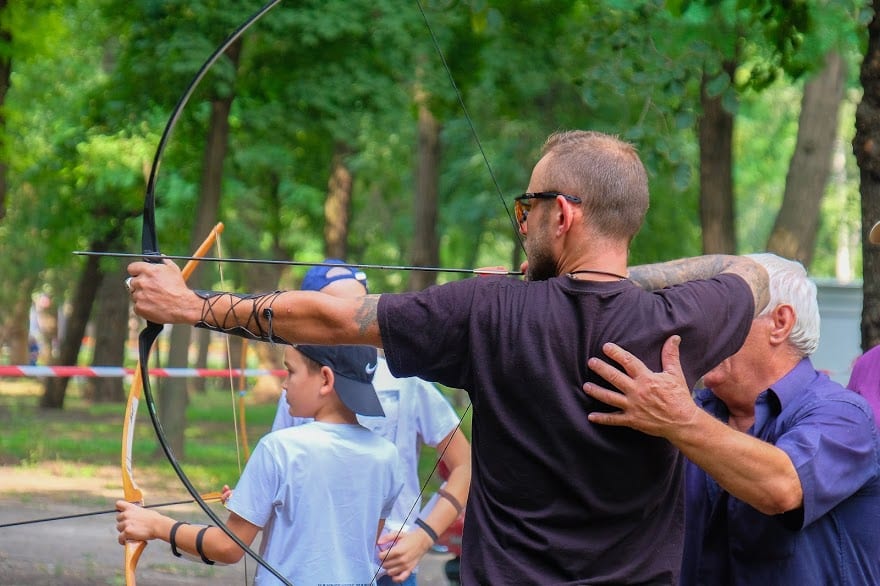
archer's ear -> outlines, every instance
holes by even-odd
[[[561,196],[557,196],[554,202],[554,219],[556,223],[556,227],[557,235],[561,236],[569,231],[575,219],[576,213],[576,207],[571,204]]]

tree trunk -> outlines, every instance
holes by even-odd
[[[732,147],[734,120],[733,115],[723,107],[722,96],[710,96],[707,91],[708,78],[704,75],[701,85],[701,96],[702,114],[699,119],[700,177],[700,211],[703,252],[707,254],[736,254],[736,249],[733,177],[733,151]],[[733,61],[728,61],[722,65],[732,80],[736,65]]]
[[[211,101],[211,116],[203,161],[201,191],[197,208],[198,212],[190,240],[190,251],[195,250],[217,222],[222,186],[223,167],[228,148],[230,122],[229,115],[235,94]],[[184,452],[184,433],[186,425],[186,409],[188,402],[186,378],[170,378],[162,385],[158,409],[169,443],[174,453],[181,457]],[[172,331],[168,363],[169,367],[188,367],[188,356],[192,330],[189,326],[175,326]],[[232,61],[233,67],[237,69],[241,46],[240,40],[232,44],[226,51],[226,56]],[[207,287],[203,271],[196,270],[190,280],[190,286],[197,289]],[[191,382],[192,388],[201,388],[204,383],[200,378]]]
[[[820,216],[821,204],[829,178],[838,126],[838,110],[842,99],[846,73],[845,64],[839,53],[832,52],[827,55],[825,68],[805,84],[799,120],[796,146],[788,170],[783,201],[767,243],[767,250],[786,258],[797,260],[808,268],[813,258]]]
[[[286,248],[282,245],[284,232],[290,228],[281,224],[281,181],[277,174],[272,173],[264,184],[267,191],[266,206],[270,217],[267,221],[272,240],[270,253],[273,258],[296,258],[296,250]],[[248,264],[243,266],[242,272],[244,281],[248,284],[248,290],[256,292],[269,292],[280,288],[280,281],[285,268],[276,265]],[[283,356],[281,347],[273,344],[251,342],[249,350],[252,356],[256,355],[260,368],[273,369],[283,369]],[[259,400],[277,401],[280,393],[280,381],[276,376],[266,375],[250,381],[249,390]],[[237,364],[238,359],[233,349],[233,364]]]
[[[5,101],[10,85],[10,78],[12,65],[10,56],[12,52],[8,50],[12,43],[12,33],[8,30],[0,30],[0,45],[7,48],[0,60],[0,128],[3,132],[4,136],[8,136],[6,125],[5,107]],[[8,166],[6,156],[0,159],[0,221],[6,216],[6,205],[8,188],[7,179]],[[6,10],[8,4],[7,0],[0,0],[0,15]]]
[[[212,111],[202,176],[202,186],[197,219],[190,240],[190,250],[195,250],[214,227],[219,217],[219,205],[222,194],[222,179],[224,163],[228,148],[229,132],[229,114],[232,106],[233,96],[229,98],[212,102]],[[202,368],[206,367],[208,351],[206,341],[204,347],[200,342],[208,340],[207,336],[196,338],[199,342],[195,367]],[[207,288],[209,284],[205,276],[207,274],[205,270],[195,272],[192,277],[192,287],[197,288]],[[202,377],[187,380],[178,379],[194,391],[204,391],[206,381]],[[238,51],[236,50],[236,64]]]
[[[856,112],[856,132],[853,142],[853,151],[859,166],[862,222],[863,284],[863,303],[861,329],[862,349],[866,350],[880,343],[880,246],[869,244],[868,237],[871,226],[880,219],[880,0],[873,0],[874,17],[868,27],[869,37],[865,56],[861,66],[860,77],[863,88],[863,96]]]
[[[169,444],[172,450],[178,457],[182,457],[184,452],[184,434],[186,423],[186,408],[188,404],[187,387],[187,380],[183,378],[168,378],[160,380],[156,385],[157,410]],[[192,327],[187,325],[173,325],[170,331],[168,356],[165,362],[168,368],[183,368],[189,366],[188,355],[192,331]],[[161,447],[157,447],[156,455],[163,453]],[[161,364],[153,363],[150,367],[162,366]],[[160,356],[159,351],[155,351],[156,356]]]
[[[29,323],[28,319],[31,303],[30,299],[33,283],[28,286],[23,283],[16,298],[16,302],[5,323],[0,324],[3,328],[0,342],[4,341],[8,344],[10,353],[9,357],[13,364],[27,364],[29,360],[29,329],[24,325]],[[12,43],[12,36],[10,30],[0,30],[0,45],[7,48],[0,60],[0,130],[5,138],[9,134],[6,124],[4,103],[10,86],[11,60],[9,48]],[[6,217],[7,186],[7,157],[0,157],[0,220]],[[7,0],[0,0],[0,15],[5,12],[8,4]]]
[[[103,281],[103,275],[100,270],[100,257],[88,256],[74,294],[71,313],[67,320],[57,359],[52,362],[56,365],[76,365],[80,348],[97,291]],[[47,379],[44,388],[44,393],[41,398],[40,407],[52,409],[62,409],[69,377],[52,377]],[[93,243],[91,250],[101,251],[106,250],[106,245],[102,243]]]
[[[32,305],[32,293],[36,279],[35,275],[28,275],[27,282],[15,284],[18,290],[8,314],[4,317],[6,322],[2,324],[3,328],[1,343],[5,343],[9,350],[9,359],[11,364],[18,365],[28,364],[30,360],[29,343],[30,325],[30,312]]]
[[[253,394],[254,402],[277,402],[281,391],[281,383],[280,378],[272,375],[262,375],[255,380],[251,379],[249,389]],[[283,369],[283,354],[280,346],[264,343],[252,344],[250,352],[256,354],[259,368],[272,370]]]
[[[411,248],[411,265],[416,266],[439,266],[439,242],[437,234],[439,172],[441,151],[440,136],[441,126],[428,107],[427,96],[419,93],[416,100],[418,104],[418,144],[414,209],[414,230]],[[424,289],[436,283],[436,272],[411,271],[408,284],[409,290],[416,291]]]
[[[229,344],[228,360],[224,360],[227,368],[236,369],[242,367],[242,353],[245,352],[245,360],[248,360],[248,351],[246,345],[251,343],[251,341],[237,336],[227,336]],[[234,384],[236,389],[240,387],[239,381],[240,377],[235,377],[236,381]]]
[[[352,149],[344,143],[338,141],[334,147],[332,166],[324,208],[324,217],[325,221],[324,230],[325,252],[326,257],[347,260],[348,253],[347,242],[351,211],[353,180],[353,175],[347,164],[347,159],[352,153]]]
[[[203,329],[194,330],[196,347],[196,353],[195,362],[197,368],[207,368],[211,342],[211,332]],[[189,379],[189,389],[193,391],[202,393],[206,391],[207,383],[207,378],[199,377]]]
[[[122,286],[124,280],[128,275],[120,266],[119,270],[106,276],[97,292],[96,307],[100,308],[94,318],[94,352],[92,362],[92,366],[123,366],[124,362],[128,329],[129,299]],[[84,395],[87,399],[98,402],[122,402],[126,398],[122,377],[96,377],[87,379],[84,390]]]
[[[295,259],[297,255],[295,250],[285,248],[282,244],[284,236],[289,229],[288,225],[282,223],[282,210],[281,181],[277,173],[268,173],[262,187],[266,190],[265,207],[265,222],[258,228],[269,233],[271,238],[271,246],[269,252],[270,258],[285,259]],[[268,292],[278,289],[281,277],[284,272],[284,267],[278,265],[256,264],[247,263],[240,267],[242,281],[247,284],[247,290],[255,292]]]

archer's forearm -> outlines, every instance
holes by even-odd
[[[202,301],[199,316],[193,323],[198,327],[259,340],[287,344],[357,344],[381,347],[377,316],[378,294],[355,298],[340,298],[316,292],[288,291],[256,295],[246,295],[216,292],[197,292]]]
[[[162,324],[187,324],[261,340],[288,343],[334,344],[361,344],[379,347],[381,343],[377,318],[378,295],[346,299],[315,292],[291,291],[252,295],[212,292],[197,292],[188,288],[183,279],[179,268],[169,260],[162,263],[133,262],[127,267],[132,279],[129,283],[135,313],[149,321]]]
[[[724,273],[737,274],[746,281],[752,291],[755,303],[755,315],[759,314],[769,301],[768,278],[766,270],[758,263],[748,258],[740,256],[716,254],[675,260],[666,262],[630,267],[629,278],[646,290],[656,290],[694,280],[713,278]]]
[[[690,281],[715,277],[730,268],[739,257],[728,255],[705,255],[696,257],[686,258],[670,261],[630,267],[629,272],[629,278],[647,290],[656,290]]]

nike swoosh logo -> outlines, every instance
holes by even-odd
[[[378,363],[377,363],[373,365],[366,365],[365,370],[368,375],[372,375],[375,371],[377,367]]]

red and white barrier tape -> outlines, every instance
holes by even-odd
[[[0,377],[122,377],[134,375],[135,370],[131,368],[104,366],[87,367],[73,366],[36,366],[0,365]],[[283,377],[287,374],[285,370],[253,369],[166,368],[150,368],[149,374],[156,377],[185,378],[219,377],[262,376],[270,375]]]

